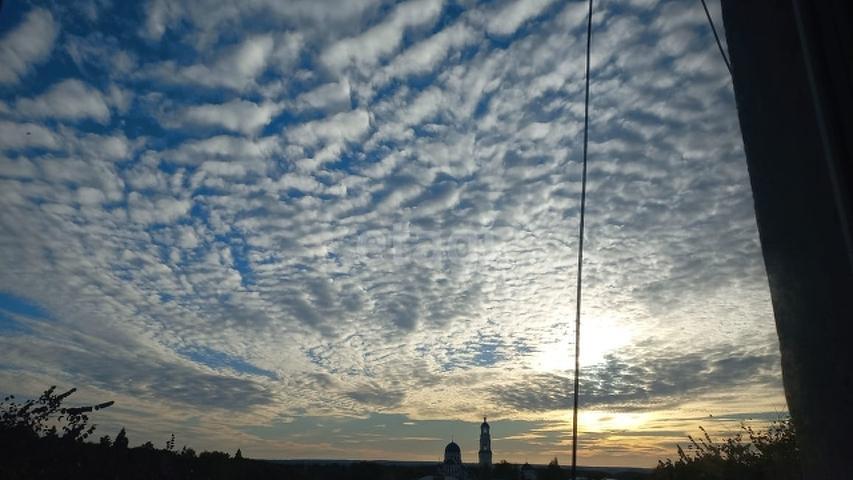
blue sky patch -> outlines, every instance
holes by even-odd
[[[225,369],[229,369],[239,373],[244,374],[263,376],[272,379],[278,379],[277,375],[271,371],[262,369],[238,357],[232,356],[225,353],[208,348],[194,348],[185,350],[178,352],[182,355],[196,362],[217,370]]]

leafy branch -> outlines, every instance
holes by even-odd
[[[36,399],[20,403],[16,401],[14,395],[6,396],[0,404],[0,430],[21,432],[40,437],[58,437],[69,440],[82,441],[86,439],[94,432],[96,425],[89,425],[89,413],[113,406],[113,401],[104,402],[95,405],[75,407],[63,407],[62,403],[70,396],[77,391],[75,387],[62,393],[56,393],[56,386],[51,386]]]

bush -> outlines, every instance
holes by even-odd
[[[117,435],[115,440],[113,443],[113,447],[117,449],[127,449],[129,445],[129,441],[127,437],[126,432],[124,428],[122,428]]]
[[[698,440],[690,436],[686,452],[681,446],[677,446],[678,459],[674,461],[668,458],[665,462],[659,461],[653,478],[672,480],[685,480],[700,479],[704,480],[731,479],[780,480],[801,478],[799,455],[794,428],[790,418],[772,422],[765,430],[755,430],[750,426],[741,424],[741,431],[720,443],[714,442],[704,428],[700,427],[703,435]]]

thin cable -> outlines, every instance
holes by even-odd
[[[580,335],[581,302],[582,294],[582,275],[584,236],[587,177],[587,164],[589,116],[589,102],[591,43],[593,4],[593,0],[589,0],[587,32],[585,91],[583,154],[581,204],[580,209],[579,232],[576,289],[575,347],[574,391],[573,400],[572,445],[572,456],[571,479],[576,480],[577,468],[578,407],[579,403]]]
[[[701,0],[702,5],[714,36],[721,55],[730,74],[733,75],[731,66],[728,58],[723,47],[714,23],[708,8],[705,0]]]

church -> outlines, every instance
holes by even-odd
[[[445,448],[443,461],[438,468],[438,476],[433,476],[425,477],[420,480],[436,480],[440,479],[449,480],[466,480],[470,477],[463,463],[461,449],[457,443],[451,441]],[[492,455],[491,446],[490,427],[485,416],[483,422],[480,426],[480,436],[478,456],[479,469],[490,469],[492,465]]]

